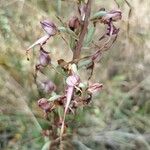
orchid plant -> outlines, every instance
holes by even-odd
[[[120,29],[113,24],[122,18],[122,14],[120,10],[114,10],[108,11],[103,8],[95,12],[91,16],[91,10],[92,0],[87,0],[86,2],[83,0],[77,2],[78,10],[78,15],[75,14],[72,18],[70,18],[66,26],[66,22],[63,26],[59,27],[52,21],[48,20],[44,20],[40,22],[45,34],[35,42],[26,50],[27,55],[31,49],[36,46],[39,47],[39,55],[38,62],[35,67],[35,81],[38,87],[46,93],[48,94],[49,98],[42,97],[38,101],[38,105],[44,112],[46,120],[49,120],[49,114],[54,114],[53,122],[58,129],[57,131],[52,128],[48,136],[51,138],[50,136],[55,135],[53,140],[59,139],[60,144],[65,134],[67,131],[68,125],[66,121],[66,115],[71,113],[75,116],[76,111],[79,107],[88,105],[92,100],[94,94],[101,91],[103,84],[98,82],[94,82],[94,83],[90,81],[92,76],[94,67],[96,63],[99,63],[101,57],[104,51],[108,50],[112,45],[116,39]],[[70,49],[72,50],[73,56],[72,60],[69,63],[62,59],[57,60],[59,66],[64,73],[62,73],[63,79],[65,82],[64,89],[58,93],[57,89],[59,85],[56,85],[52,80],[47,80],[43,82],[39,82],[37,77],[39,72],[44,74],[43,70],[47,67],[53,67],[57,73],[61,74],[56,67],[52,65],[50,54],[47,50],[44,49],[44,46],[51,37],[54,37],[62,34],[62,32],[70,35],[70,41],[66,41],[62,36],[62,38],[65,42],[70,43]],[[99,24],[103,24],[106,28],[105,34],[99,37],[100,45],[95,44],[94,37],[95,30],[99,27]],[[80,74],[82,68],[86,68],[87,71],[90,70],[90,74],[89,75],[87,81],[82,81]],[[85,57],[83,52],[84,46],[88,47],[91,49],[93,49],[91,54]],[[63,22],[59,17],[58,19]],[[62,113],[60,113],[60,108],[61,110]]]

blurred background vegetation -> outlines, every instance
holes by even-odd
[[[76,132],[73,134],[72,141],[75,150],[123,150],[150,150],[150,8],[150,0],[130,0],[131,9],[124,0],[104,0],[106,1],[94,0],[92,8],[92,12],[99,10],[99,8],[104,7],[107,9],[115,9],[119,6],[123,13],[123,19],[116,25],[120,27],[119,37],[114,45],[109,51],[104,54],[100,63],[96,65],[96,69],[91,80],[98,81],[104,84],[104,88],[102,92],[94,97],[92,104],[83,110],[79,111],[75,124],[72,128],[76,128]],[[47,122],[44,120],[42,111],[37,107],[37,101],[40,97],[33,79],[33,74],[37,47],[30,54],[31,61],[27,61],[25,53],[25,49],[29,46],[39,37],[43,34],[39,21],[48,18],[55,21],[59,26],[60,24],[56,17],[58,14],[65,22],[76,12],[75,1],[73,0],[0,0],[0,87],[0,149],[5,150],[40,150],[45,142],[40,130],[46,128]],[[60,37],[56,37],[50,40],[47,47],[51,53],[52,61],[55,63],[57,59],[63,58],[69,62],[72,54]],[[99,36],[100,28],[96,32],[96,36],[95,41]],[[55,80],[55,73],[52,71],[52,75]],[[73,149],[66,144],[68,150]],[[131,10],[131,15],[128,14]]]

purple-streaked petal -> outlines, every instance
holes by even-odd
[[[57,28],[55,24],[51,21],[47,20],[42,21],[40,22],[42,26],[42,27],[49,36],[54,36],[57,32]]]
[[[108,20],[112,19],[112,21],[117,21],[121,19],[122,17],[122,12],[119,10],[113,10],[109,12],[104,16],[102,18],[103,21],[110,21]]]
[[[80,26],[80,22],[77,16],[74,16],[70,19],[68,24],[70,29],[74,31],[74,30],[79,28]]]

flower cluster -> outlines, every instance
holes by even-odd
[[[103,39],[106,35],[108,36],[117,35],[119,31],[119,28],[116,28],[113,24],[113,22],[116,22],[122,18],[122,12],[119,10],[112,10],[107,12],[107,11],[104,10],[106,9],[99,9],[101,10],[96,13],[95,14],[91,19],[95,23],[99,22],[104,24],[107,25],[107,30],[106,32],[99,40]]]
[[[70,43],[74,42],[71,48],[74,56],[77,50],[80,54],[84,42],[88,45],[93,42],[93,37],[96,26],[97,23],[101,23],[107,26],[107,29],[105,33],[100,39],[100,40],[107,36],[109,37],[109,39],[113,36],[117,36],[119,29],[112,23],[121,19],[122,15],[120,10],[105,11],[105,9],[102,9],[97,12],[90,18],[90,7],[87,5],[91,5],[90,0],[87,3],[81,2],[78,4],[78,8],[79,16],[75,15],[71,18],[65,27],[57,27],[52,21],[46,20],[40,22],[45,34],[30,46],[27,50],[27,52],[34,47],[38,45],[40,49],[39,50],[39,56],[38,61],[35,67],[36,73],[36,78],[37,86],[46,94],[50,97],[43,97],[38,100],[38,105],[45,113],[46,118],[48,118],[48,115],[52,113],[56,114],[57,110],[59,111],[60,107],[63,111],[63,115],[59,113],[54,121],[58,120],[57,123],[57,127],[61,129],[60,133],[61,137],[64,131],[64,128],[68,126],[65,121],[66,114],[71,113],[75,113],[78,107],[87,105],[91,102],[93,95],[101,90],[103,86],[102,84],[97,82],[93,84],[90,80],[92,76],[93,70],[95,65],[99,60],[103,49],[105,49],[109,41],[106,43],[104,43],[104,46],[98,48],[94,53],[89,56],[86,56],[82,58],[74,58],[69,63],[62,59],[57,60],[59,68],[65,73],[61,73],[55,68],[55,71],[59,72],[63,77],[64,82],[63,87],[64,87],[61,91],[57,90],[59,86],[52,81],[48,79],[41,82],[37,80],[37,72],[44,74],[44,69],[48,67],[52,67],[51,57],[49,52],[44,49],[43,46],[51,37],[61,34],[61,31],[66,33],[70,35]],[[91,71],[87,81],[82,81],[78,70],[84,68]],[[93,29],[88,28],[89,23],[93,25]],[[86,37],[86,40],[83,38]],[[80,39],[81,41],[77,40]]]

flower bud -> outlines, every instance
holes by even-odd
[[[41,47],[40,50],[39,62],[41,66],[45,67],[49,64],[51,63],[51,59],[48,52],[46,51]]]
[[[49,36],[53,36],[57,33],[57,29],[56,25],[51,21],[45,20],[40,22],[42,26],[42,27]]]
[[[93,93],[95,93],[102,89],[103,85],[99,83],[94,83],[90,85],[89,84],[88,90],[87,88],[88,92]]]
[[[80,25],[80,21],[79,21],[78,17],[74,16],[69,20],[69,24],[68,24],[70,29],[73,31],[76,29],[78,29]]]

